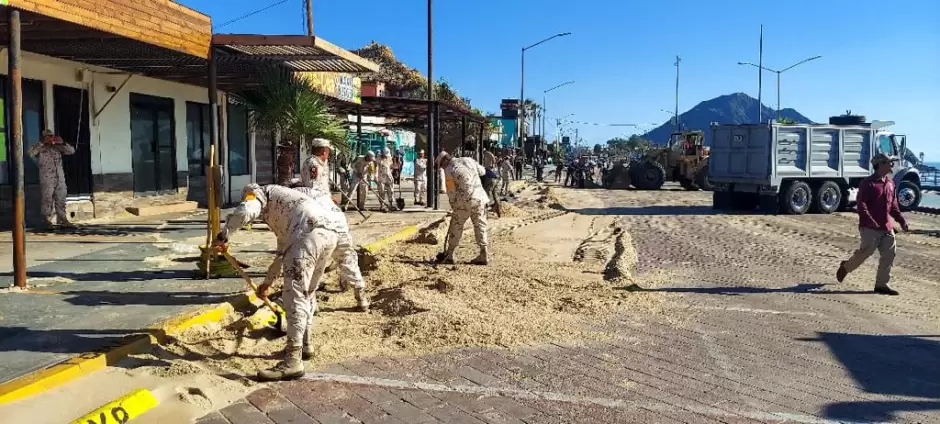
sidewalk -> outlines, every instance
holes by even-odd
[[[24,293],[6,288],[13,284],[11,239],[9,233],[0,233],[0,292],[0,385],[82,354],[107,351],[126,342],[127,337],[155,330],[163,321],[211,307],[242,295],[246,284],[240,279],[194,280],[195,260],[199,254],[198,245],[204,243],[206,231],[205,214],[204,210],[183,214],[125,219],[109,223],[84,226],[72,234],[53,235],[27,233],[27,261],[30,289]],[[357,245],[367,245],[411,227],[443,216],[449,208],[444,194],[438,211],[413,207],[410,187],[407,183],[402,194],[408,205],[404,211],[389,213],[364,212],[369,218],[363,223],[362,215],[352,210],[347,215]],[[253,230],[238,232],[232,239],[232,252],[240,261],[255,265],[247,271],[260,276],[266,270],[256,265],[268,262],[276,244],[273,235],[261,224]],[[370,194],[367,209],[377,209],[378,201]]]

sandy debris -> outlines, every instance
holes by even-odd
[[[315,323],[316,355],[307,365],[315,367],[357,358],[381,355],[410,355],[443,351],[458,347],[516,347],[551,341],[576,342],[606,338],[606,333],[593,327],[607,318],[632,313],[663,314],[662,294],[646,292],[630,292],[624,284],[630,283],[631,266],[635,266],[635,253],[625,232],[611,229],[602,237],[595,237],[594,248],[604,260],[559,263],[555,266],[513,259],[519,253],[518,242],[511,237],[491,236],[491,248],[497,263],[486,268],[463,264],[477,252],[471,247],[472,233],[469,228],[457,256],[458,265],[434,266],[428,262],[441,248],[428,241],[443,241],[446,222],[418,232],[418,241],[400,243],[378,254],[374,269],[367,273],[372,309],[369,313],[356,312],[352,292],[318,292],[319,313]],[[193,327],[164,348],[175,355],[198,360],[211,369],[222,369],[241,375],[250,375],[260,368],[273,366],[287,341],[264,332],[250,332],[239,325],[242,315],[232,312],[223,323]],[[514,209],[526,216],[545,214],[536,204],[558,202],[549,189],[535,192],[544,202],[521,201]],[[604,266],[616,269],[619,278],[612,282],[605,280]],[[336,272],[326,277],[327,288],[336,289]],[[171,367],[165,373],[194,372],[191,368]]]

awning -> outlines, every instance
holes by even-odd
[[[336,101],[332,103],[334,112],[341,115],[356,115],[360,113],[364,116],[414,120],[421,121],[427,119],[429,105],[434,102],[439,106],[441,122],[460,122],[465,116],[470,122],[479,123],[486,123],[486,118],[469,110],[465,110],[456,106],[437,101],[432,102],[425,99],[417,99],[393,97],[361,96],[361,105]]]
[[[278,61],[289,69],[300,72],[342,72],[351,73],[376,72],[380,69],[379,65],[326,41],[322,38],[296,35],[259,35],[237,34],[215,34],[212,39],[212,45],[216,48],[246,58]]]

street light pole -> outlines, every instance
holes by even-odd
[[[798,62],[790,66],[780,70],[776,70],[748,62],[738,62],[738,65],[745,65],[757,67],[759,72],[766,71],[772,72],[776,74],[777,78],[777,119],[780,120],[781,102],[781,74],[787,71],[805,63],[821,58],[823,56],[817,55],[818,56],[811,57]]]
[[[541,133],[544,140],[545,136],[545,116],[547,113],[547,93],[567,85],[573,84],[575,81],[574,80],[562,83],[543,91],[543,101],[542,106],[543,110],[542,112],[543,116],[542,123],[542,128]]]
[[[679,132],[680,130],[678,114],[679,92],[679,72],[681,59],[677,54],[675,63],[676,69],[676,77],[675,100],[675,106],[674,119],[675,131]]]
[[[525,71],[525,54],[526,50],[533,48],[543,43],[558,37],[566,36],[572,34],[569,32],[556,34],[531,45],[522,47],[521,52],[521,79],[519,105],[521,119],[517,119],[520,123],[517,133],[518,133],[518,139],[519,147],[522,148],[524,135],[523,128],[526,122],[526,112],[524,103],[525,99],[524,93]]]

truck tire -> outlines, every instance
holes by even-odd
[[[792,181],[780,197],[780,210],[787,214],[800,215],[807,213],[813,201],[813,194],[809,185],[802,181]]]
[[[833,116],[829,118],[829,125],[856,125],[865,124],[867,117],[860,115],[842,115],[840,116]]]
[[[830,181],[822,181],[816,189],[816,193],[813,199],[813,206],[811,209],[818,213],[829,214],[836,212],[840,207],[842,203],[842,190],[837,183]]]
[[[733,192],[732,194],[731,205],[734,210],[746,212],[753,212],[758,205],[759,201],[758,193],[742,192]]]
[[[729,210],[731,207],[731,193],[724,191],[713,191],[712,200],[712,205],[713,209],[718,210]]]
[[[911,181],[904,180],[897,186],[897,197],[899,206],[901,211],[912,211],[917,209],[921,203],[922,197],[921,189],[918,185]]]
[[[661,188],[665,182],[666,173],[662,165],[656,162],[649,161],[645,161],[638,164],[634,182],[637,187],[643,190],[657,190]]]

